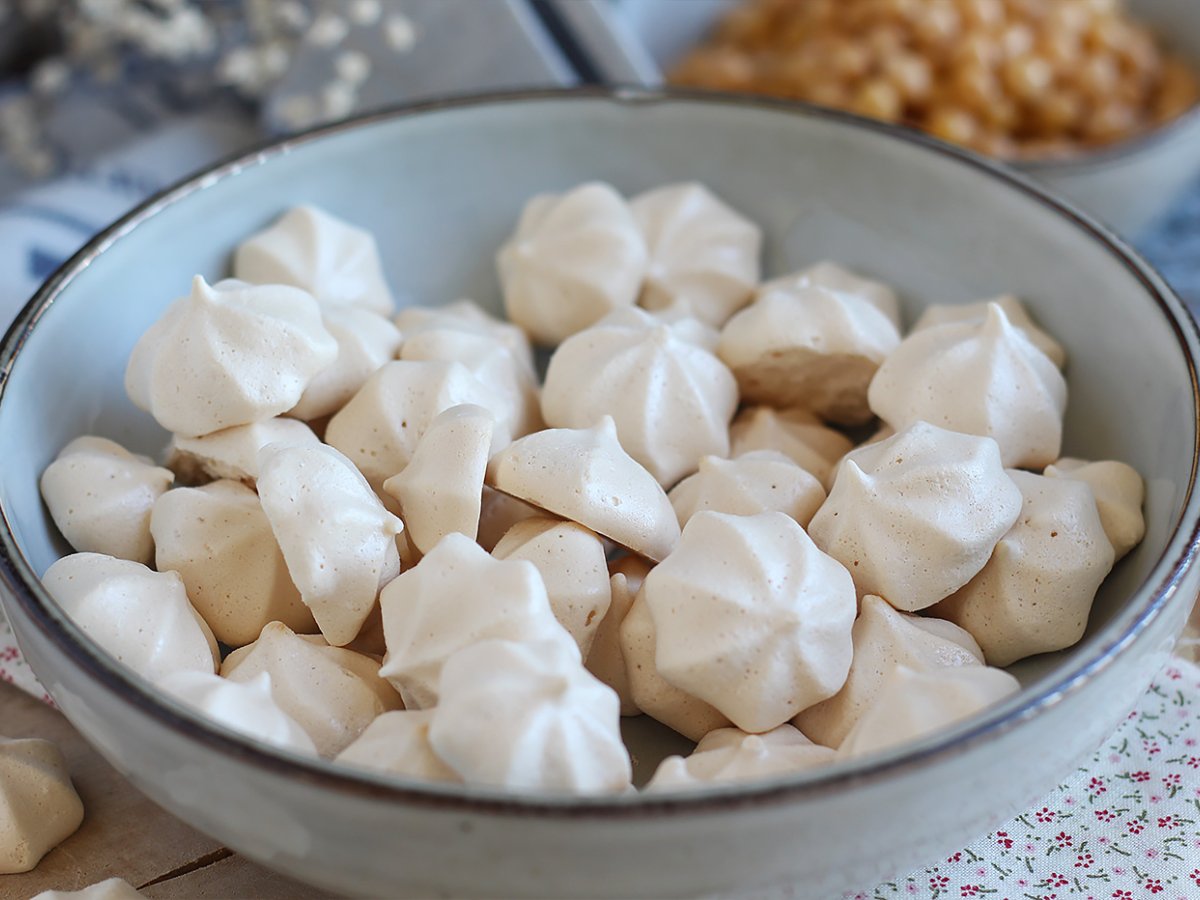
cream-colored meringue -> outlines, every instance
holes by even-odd
[[[269,444],[261,453],[258,489],[262,506],[287,565],[288,572],[326,639],[333,645],[344,645],[355,638],[374,605],[380,589],[398,574],[401,566],[396,539],[404,528],[400,519],[388,512],[350,460],[331,447],[277,447]]]
[[[530,518],[544,516],[544,511],[522,501],[494,489],[485,484],[482,493],[482,500],[477,537],[477,542],[486,550],[491,551],[499,541],[517,522]]]
[[[440,684],[440,700],[433,712],[429,738],[435,752],[468,783],[521,790],[591,794],[623,793],[630,788],[632,766],[620,734],[618,697],[584,668],[574,647],[559,641],[545,643],[493,639],[467,645],[445,661]]]
[[[1067,400],[1067,385],[1055,364],[1010,322],[1000,306],[992,302],[981,320],[933,326],[910,334],[880,367],[869,389],[870,408],[897,431],[922,420],[956,431],[995,438],[1005,466],[1041,468],[1059,458],[1062,436],[1062,420]]]
[[[622,307],[611,312],[597,322],[595,326],[609,326],[639,329],[650,331],[662,326],[668,327],[677,339],[687,341],[715,354],[719,341],[720,331],[695,317],[685,307],[671,306],[651,311],[638,307]]]
[[[900,345],[900,334],[894,323],[872,303],[860,297],[809,284],[771,282],[760,290],[753,303],[730,319],[722,332],[717,352],[736,377],[743,401],[810,410],[822,419],[848,425],[867,423],[873,414],[867,402],[868,385],[883,360]]]
[[[625,663],[630,695],[636,708],[693,741],[698,741],[709,732],[732,725],[725,715],[709,704],[674,686],[660,674],[656,662],[656,634],[654,621],[644,599],[644,593],[638,593],[619,628],[620,649]]]
[[[781,452],[813,475],[828,489],[835,465],[854,448],[853,442],[840,432],[825,426],[812,414],[803,410],[776,411],[768,406],[746,407],[733,421],[730,432],[732,458],[757,450],[773,450]]]
[[[183,581],[176,572],[155,572],[142,564],[93,553],[76,553],[53,562],[42,577],[43,585],[73,622],[109,654],[155,684],[172,671],[191,670],[213,673],[219,661],[218,650],[212,631],[189,601]]]
[[[590,651],[586,657],[586,666],[590,672],[615,691],[621,700],[621,716],[635,716],[641,712],[634,701],[621,645],[621,627],[632,606],[651,565],[640,557],[628,555],[609,565],[611,601],[608,610],[596,629]]]
[[[383,714],[374,720],[360,736],[336,757],[336,762],[426,781],[460,782],[462,778],[436,755],[429,740],[429,732],[434,710],[402,710]]]
[[[1045,469],[1044,475],[1048,477],[1073,479],[1086,483],[1092,490],[1104,530],[1114,549],[1115,561],[1119,560],[1141,541],[1145,533],[1145,522],[1142,510],[1145,488],[1140,474],[1128,464],[1111,460],[1091,462],[1072,458],[1062,458]]]
[[[745,517],[703,510],[690,519],[674,552],[648,574],[641,590],[657,631],[655,660],[659,673],[671,684],[712,705],[744,731],[763,732],[783,724],[803,709],[834,695],[845,682],[852,655],[851,630],[858,606],[853,582],[843,565],[820,551],[795,520],[775,510]]]
[[[266,744],[304,754],[317,755],[316,747],[306,731],[278,705],[273,696],[271,674],[265,670],[246,681],[236,681],[213,674],[189,671],[172,673],[164,678],[159,685],[165,692],[179,699],[219,724]]]
[[[578,657],[578,647],[554,617],[539,570],[528,560],[500,560],[491,556],[468,537],[453,532],[441,540],[415,567],[403,573],[384,589],[380,599],[387,650],[381,673],[400,693],[407,709],[424,709],[437,705],[443,665],[459,649],[482,640],[495,638],[567,644]]]
[[[518,326],[490,315],[483,307],[469,299],[463,299],[437,306],[410,306],[403,309],[396,315],[394,322],[406,339],[426,330],[453,328],[490,337],[507,348],[526,371],[535,378],[536,368],[531,345],[527,334]]]
[[[837,748],[854,725],[885,687],[897,666],[902,665],[916,672],[951,666],[982,665],[984,661],[982,650],[968,632],[946,621],[899,612],[879,597],[868,595],[862,599],[861,612],[853,627],[853,659],[845,684],[836,695],[801,712],[792,722],[814,741],[831,748]]]
[[[100,437],[83,436],[68,443],[43,473],[40,482],[41,493],[57,528],[76,551],[95,552],[146,564],[154,560],[154,545],[150,529],[150,514],[155,502],[173,483],[174,473],[156,466],[148,459],[132,454],[117,443]]]
[[[168,450],[167,464],[184,483],[199,484],[220,479],[231,479],[253,485],[258,478],[258,453],[269,444],[309,447],[318,446],[321,442],[311,428],[303,422],[285,417],[277,417],[254,423],[229,428],[200,437],[173,435]]]
[[[638,195],[630,200],[630,208],[648,247],[649,263],[639,301],[643,307],[651,310],[682,307],[709,324],[719,327],[735,312],[748,303],[759,280],[762,229],[733,209],[701,184],[690,182],[661,186]]]
[[[235,648],[256,640],[264,625],[276,619],[301,632],[317,629],[312,614],[291,579],[282,554],[256,493],[239,482],[222,480],[197,488],[180,488],[166,493],[155,505],[151,523],[156,545],[156,569],[175,572],[181,576],[191,603],[208,624],[219,641]]]
[[[496,256],[508,318],[526,331],[539,344],[554,345],[597,321],[612,309],[635,304],[647,267],[647,246],[628,204],[610,185],[588,182],[560,195],[539,194],[526,204],[514,233]]]
[[[271,694],[276,704],[305,731],[322,757],[333,758],[355,740],[376,717],[385,712],[403,707],[401,699],[379,675],[379,664],[370,657],[328,644],[318,636],[298,636],[282,623],[274,622],[267,625],[257,641],[228,655],[221,667],[221,676],[239,684],[257,680],[264,672],[270,675]]]
[[[611,604],[611,588],[603,543],[595,533],[577,523],[542,517],[518,522],[495,546],[492,555],[499,559],[524,559],[533,563],[543,578],[550,606],[555,617],[577,643],[583,658],[587,659],[597,630]]]
[[[47,890],[34,896],[31,900],[140,900],[144,896],[123,879],[114,877],[77,891],[67,891]]]
[[[729,425],[738,404],[737,383],[720,359],[690,340],[680,339],[672,326],[613,325],[607,319],[564,340],[551,358],[542,392],[542,414],[547,424],[557,428],[587,428],[605,416],[612,416],[622,448],[666,487],[695,470],[700,457],[709,454],[724,456],[729,452]]]
[[[1012,675],[1000,669],[982,666],[944,667],[918,673],[902,665],[897,667],[881,692],[859,719],[839,748],[839,756],[846,758],[859,757],[918,739],[950,726],[981,711],[1018,691],[1021,685]]]
[[[375,238],[371,233],[313,206],[302,205],[289,210],[266,229],[243,241],[234,252],[233,276],[253,283],[271,283],[291,285],[312,293],[324,306],[360,306],[382,316],[390,315],[395,305],[385,279]]]
[[[749,451],[731,460],[713,456],[701,457],[698,472],[676,485],[668,495],[682,528],[697,511],[708,510],[737,515],[752,515],[770,510],[786,513],[805,527],[825,499],[826,493],[818,479],[783,453],[771,450]]]
[[[84,807],[72,784],[63,755],[55,744],[41,739],[11,739],[0,737],[0,875],[28,872],[38,864],[44,855],[76,831],[83,821]]]
[[[322,324],[319,307],[312,296],[296,288],[277,284],[256,286],[228,279],[211,286],[196,275],[190,296],[175,301],[158,321],[143,334],[132,351],[125,376],[126,391],[136,406],[151,413],[166,430],[192,437],[271,418],[292,409],[315,376],[334,362],[338,344]]]
[[[749,734],[736,728],[718,729],[704,736],[691,755],[686,758],[672,756],[664,759],[644,789],[647,793],[699,788],[716,783],[740,782],[782,776],[833,763],[838,755],[834,750],[814,743],[792,725],[782,725],[763,734]]]
[[[1070,647],[1082,638],[1096,592],[1114,563],[1114,550],[1105,533],[1090,486],[1070,478],[1052,478],[1015,470],[1008,473],[1021,492],[1024,506],[1014,525],[1000,540],[986,566],[968,584],[937,606],[932,613],[962,626],[976,638],[990,666],[1006,666],[1024,657]]]
[[[352,398],[373,373],[395,357],[401,343],[401,334],[389,319],[367,309],[351,306],[327,306],[322,309],[322,323],[337,343],[337,356],[329,366],[314,377],[289,415],[302,420],[312,420],[335,413]]]
[[[994,439],[953,432],[920,421],[890,438],[852,451],[840,466],[828,499],[809,523],[808,532],[819,547],[842,563],[851,573],[860,596],[876,594],[900,610],[911,612],[931,606],[963,586],[983,568],[997,542],[1016,520],[1021,510],[1021,492],[1002,466]]]
[[[1012,295],[1002,295],[993,298],[964,304],[932,304],[926,307],[912,328],[912,332],[947,323],[981,323],[985,317],[990,303],[999,305],[1012,325],[1020,331],[1061,369],[1066,363],[1066,354],[1062,345],[1046,332],[1036,325],[1020,300]]]
[[[388,363],[371,376],[355,396],[328,422],[324,441],[344,453],[358,468],[376,490],[380,490],[384,481],[401,471],[409,462],[420,438],[438,414],[454,406],[471,403],[488,409],[497,418],[492,438],[492,452],[508,443],[511,438],[503,422],[507,409],[494,393],[473,376],[465,366],[456,362],[404,360]]]
[[[839,264],[829,261],[821,261],[804,269],[762,286],[765,288],[777,282],[799,286],[811,285],[859,297],[875,306],[900,330],[901,326],[900,304],[895,291],[888,285],[882,282],[866,278]]]
[[[520,438],[492,457],[486,477],[490,486],[582,525],[648,558],[661,561],[671,550],[679,538],[679,525],[665,492],[652,475],[622,449],[613,419],[607,415],[589,429],[551,429]]]

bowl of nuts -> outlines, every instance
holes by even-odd
[[[229,847],[291,876],[346,895],[431,897],[837,896],[933,860],[1036,798],[1112,732],[1166,658],[1200,586],[1195,321],[1154,271],[1104,230],[978,156],[850,115],[774,102],[661,92],[574,91],[499,95],[405,108],[317,130],[217,166],[161,194],[99,236],[44,285],[0,345],[0,582],[12,625],[32,667],[72,724],[141,791]]]

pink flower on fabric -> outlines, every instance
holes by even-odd
[[[1014,843],[1014,841],[1008,836],[1007,832],[1001,832],[996,832],[996,841],[998,845],[1006,849],[1011,849]]]
[[[1128,822],[1126,824],[1127,831],[1132,835],[1140,834],[1145,828],[1145,824],[1140,821],[1135,819]]]
[[[1176,824],[1173,816],[1169,815],[1168,816],[1160,817],[1157,820],[1158,827],[1170,830],[1174,828]]]
[[[1129,777],[1135,782],[1143,783],[1144,782],[1148,782],[1151,778],[1150,772],[1146,771],[1139,771],[1137,772],[1129,773]]]
[[[1158,894],[1165,890],[1165,888],[1160,879],[1147,879],[1143,886],[1150,894]]]
[[[1099,821],[1104,822],[1112,821],[1117,818],[1116,814],[1106,808],[1102,809],[1098,809],[1094,811],[1094,815]]]
[[[1090,868],[1094,861],[1094,859],[1091,853],[1082,853],[1077,855],[1077,860],[1075,864],[1075,868]]]
[[[1073,837],[1064,831],[1055,836],[1054,841],[1055,846],[1061,849],[1065,849],[1071,847],[1073,844]]]
[[[1179,786],[1182,782],[1182,776],[1178,773],[1172,773],[1165,775],[1162,779],[1163,783],[1169,786]]]
[[[1088,788],[1089,792],[1093,794],[1104,794],[1107,790],[1105,783],[1100,777],[1093,777],[1090,782]]]
[[[1040,823],[1046,823],[1054,821],[1056,817],[1056,813],[1052,811],[1047,807],[1044,807],[1035,813],[1035,819]]]
[[[1067,877],[1056,872],[1051,872],[1047,877],[1047,884],[1052,887],[1062,887],[1068,884],[1069,880]]]

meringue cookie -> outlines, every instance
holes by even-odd
[[[649,263],[639,301],[642,306],[651,310],[681,306],[703,321],[718,327],[749,301],[759,279],[762,229],[731,208],[700,183],[692,182],[664,186],[636,195],[629,205],[649,251]]]
[[[372,234],[313,206],[302,205],[288,210],[269,227],[245,240],[236,248],[233,264],[234,277],[250,282],[291,285],[309,291],[325,306],[358,306],[383,316],[392,314],[394,302],[384,276],[376,241]]]
[[[841,294],[854,295],[872,304],[881,312],[900,330],[901,326],[900,304],[895,291],[885,283],[866,278],[836,263],[829,261],[821,261],[788,276],[763,285],[764,289],[779,281],[799,286],[810,285],[828,289]]]
[[[0,875],[28,872],[38,864],[44,855],[75,832],[83,821],[84,813],[83,805],[71,782],[63,755],[55,744],[41,739],[11,739],[0,737]]]
[[[1036,325],[1019,299],[1012,295],[1002,295],[990,299],[962,304],[932,304],[926,307],[912,328],[913,332],[948,323],[981,323],[985,318],[990,302],[999,305],[1012,325],[1020,331],[1061,369],[1065,366],[1066,356],[1064,348],[1050,335]]]
[[[449,408],[464,404],[480,405],[494,414],[497,423],[492,436],[492,452],[507,444],[511,438],[503,422],[507,410],[501,401],[460,363],[437,361],[395,361],[388,363],[371,376],[356,395],[330,420],[325,433],[325,441],[346,455],[376,489],[408,464],[420,438],[437,415]]]
[[[786,455],[828,487],[835,465],[854,448],[853,442],[843,434],[825,426],[812,414],[803,410],[778,411],[767,406],[744,408],[734,420],[730,430],[732,458],[757,450],[776,450]]]
[[[526,204],[514,234],[500,250],[496,260],[508,317],[539,343],[552,346],[597,321],[612,309],[635,304],[647,266],[647,247],[627,202],[608,184],[586,183],[560,195],[539,194]]]
[[[1021,685],[1012,675],[1000,669],[981,666],[939,668],[923,672],[916,672],[901,665],[896,668],[891,678],[873,703],[863,714],[840,746],[838,753],[841,758],[859,757],[912,741],[948,727],[985,709],[1019,690]]]
[[[1092,491],[1086,483],[1072,479],[1047,477],[1015,470],[1008,473],[1023,495],[1023,509],[1014,526],[1001,538],[987,564],[967,585],[933,609],[933,614],[957,624],[974,635],[991,666],[1006,666],[1026,656],[1063,649],[1077,643],[1083,636],[1095,594],[1114,563],[1114,551],[1103,528]]]
[[[482,492],[482,500],[477,537],[477,542],[486,550],[490,552],[504,535],[518,522],[530,518],[544,516],[544,511],[485,485]]]
[[[753,304],[732,317],[723,329],[717,353],[735,374],[743,401],[810,410],[822,419],[850,426],[870,421],[872,414],[867,402],[867,388],[881,363],[900,343],[900,334],[894,323],[874,305],[860,297],[809,284],[771,282],[760,290]]]
[[[1137,471],[1127,464],[1116,461],[1101,461],[1089,462],[1081,459],[1063,458],[1044,469],[1045,477],[1073,479],[1084,482],[1092,489],[1103,528],[1114,549],[1115,561],[1119,560],[1141,541],[1145,533],[1145,522],[1142,511],[1145,490],[1143,480]]]
[[[654,621],[645,602],[643,593],[639,593],[619,627],[620,649],[625,662],[630,696],[636,708],[691,740],[698,741],[708,732],[732,725],[728,718],[714,707],[669,683],[659,672],[656,662],[656,634]]]
[[[640,557],[629,555],[609,565],[611,603],[595,631],[593,641],[585,662],[589,671],[615,691],[621,700],[621,716],[635,716],[641,712],[633,698],[621,643],[621,627],[633,604],[646,574],[650,571],[651,565]]]
[[[679,526],[666,494],[656,479],[622,449],[612,417],[606,416],[590,429],[550,429],[521,438],[493,456],[488,466],[487,483],[494,488],[587,527],[648,558],[661,561],[668,554],[679,538]]]
[[[674,552],[646,576],[642,592],[656,629],[655,665],[669,683],[712,705],[744,731],[763,732],[783,724],[800,711],[835,694],[845,682],[852,655],[851,631],[857,604],[853,581],[842,565],[819,550],[795,520],[775,511],[740,517],[703,510],[690,519]]]
[[[524,790],[586,794],[623,793],[630,788],[632,766],[620,734],[618,697],[583,668],[575,648],[560,641],[546,643],[486,640],[462,648],[445,662],[440,685],[441,700],[434,711],[428,736],[435,752],[469,784]]]
[[[623,307],[609,313],[596,323],[596,325],[652,330],[665,325],[677,339],[692,343],[715,355],[721,333],[717,329],[695,317],[685,307],[671,306],[651,311],[638,307]]]
[[[429,732],[434,710],[404,710],[386,713],[375,719],[359,737],[335,758],[335,762],[427,781],[460,782],[462,778],[436,755],[429,741]]]
[[[612,416],[622,448],[666,487],[694,471],[701,455],[725,455],[729,452],[729,425],[738,404],[737,384],[726,366],[714,355],[689,340],[680,339],[673,328],[664,324],[651,328],[613,324],[605,320],[564,340],[551,358],[542,392],[542,415],[548,425],[558,428],[587,428],[605,416]]]
[[[1001,306],[990,302],[982,321],[942,324],[911,333],[879,369],[869,388],[870,407],[888,424],[901,431],[919,419],[965,433],[991,437],[998,441],[1004,466],[1041,468],[1059,458],[1062,437],[1062,421],[1067,399],[1067,385],[1055,364],[1009,321]]]
[[[808,531],[818,547],[844,564],[851,573],[860,596],[874,593],[898,609],[911,612],[931,606],[964,585],[985,566],[996,544],[1016,520],[1021,510],[1021,492],[1002,466],[994,439],[953,432],[919,421],[890,438],[852,451],[841,465],[828,499],[809,523]]]
[[[289,414],[299,419],[312,420],[335,413],[352,398],[373,373],[395,357],[401,343],[401,334],[389,319],[369,310],[352,306],[327,306],[322,309],[322,323],[337,343],[337,356],[331,364],[312,379]]]
[[[258,453],[269,444],[305,447],[317,447],[321,442],[309,426],[295,419],[279,417],[244,425],[236,426],[200,437],[173,435],[168,450],[167,465],[186,483],[197,484],[220,479],[241,481],[253,486],[258,476]]]
[[[493,317],[482,307],[470,299],[463,299],[435,307],[421,306],[411,306],[401,310],[393,321],[407,339],[429,329],[445,329],[450,328],[488,336],[508,349],[515,359],[528,374],[536,378],[536,368],[529,338],[523,330],[510,322]]]
[[[770,510],[781,511],[806,526],[825,499],[827,493],[815,476],[778,451],[762,450],[746,453],[731,460],[708,455],[700,460],[698,472],[678,484],[668,495],[682,528],[697,511],[708,510],[736,515],[752,515]]]
[[[401,699],[379,675],[379,664],[369,657],[346,649],[331,646],[318,636],[299,636],[280,622],[267,624],[256,642],[231,653],[222,664],[220,675],[236,683],[255,682],[264,672],[270,675],[271,695],[276,705],[307,733],[320,757],[333,758],[355,740],[376,717],[385,712],[403,707]]]
[[[126,391],[136,406],[151,413],[166,430],[193,437],[274,417],[294,407],[315,376],[334,362],[338,344],[323,326],[317,302],[306,292],[282,285],[255,286],[229,279],[212,286],[196,275],[190,296],[175,301],[138,341],[131,354],[125,376]]]
[[[968,632],[948,622],[899,612],[879,597],[868,595],[862,599],[861,612],[853,627],[853,658],[845,684],[836,695],[801,712],[792,722],[814,741],[831,748],[838,747],[854,725],[884,689],[897,666],[904,666],[917,673],[943,667],[984,664],[983,652]]]
[[[174,572],[157,573],[141,564],[93,553],[78,553],[63,557],[50,566],[42,577],[43,585],[73,622],[108,653],[146,679],[156,683],[171,672],[189,670],[213,673],[219,660],[218,650],[212,631],[188,600],[183,580]]]
[[[489,411],[479,406],[464,404],[447,409],[434,418],[417,444],[410,462],[401,472],[384,482],[383,490],[399,502],[406,525],[408,537],[421,553],[428,553],[447,533],[458,532],[476,539],[481,513],[483,484],[495,420]]]
[[[577,643],[583,658],[587,658],[596,632],[611,604],[611,591],[604,547],[599,537],[588,529],[573,522],[540,517],[518,522],[495,546],[492,555],[498,559],[524,559],[533,563],[543,578],[551,610],[555,617]]]
[[[352,462],[332,447],[277,447],[271,444],[261,452],[258,490],[263,508],[292,579],[326,639],[336,646],[353,641],[374,605],[381,588],[400,573],[400,560],[395,537],[403,531],[403,522],[386,510]]]
[[[317,755],[316,746],[303,728],[277,704],[273,697],[271,674],[266,670],[244,682],[235,681],[213,674],[188,671],[171,673],[160,682],[160,688],[219,724],[266,744],[304,754]]]
[[[495,559],[465,535],[452,532],[440,541],[415,567],[405,572],[385,588],[380,599],[387,650],[381,673],[400,693],[407,709],[424,709],[437,705],[443,665],[457,650],[479,641],[494,638],[566,644],[577,657],[578,647],[553,615],[541,575],[531,561]]]
[[[140,900],[144,896],[132,887],[129,883],[122,879],[114,877],[87,887],[78,891],[67,891],[47,890],[34,896],[31,900]]]
[[[156,503],[150,525],[156,541],[156,568],[161,572],[170,570],[179,573],[191,601],[219,641],[235,648],[256,640],[264,625],[278,619],[299,632],[316,630],[315,621],[290,576],[282,554],[256,493],[239,482],[222,480],[197,488],[180,488],[167,493]]]
[[[782,725],[763,734],[749,734],[735,728],[718,729],[704,736],[691,755],[686,758],[672,756],[663,760],[644,790],[650,792],[698,788],[717,783],[741,782],[790,774],[834,763],[837,755],[834,750],[814,743],[792,725]]]
[[[40,489],[54,523],[70,545],[78,551],[94,552],[147,564],[154,560],[154,546],[150,528],[150,513],[155,502],[172,484],[175,475],[168,470],[154,466],[149,459],[132,454],[115,442],[98,437],[84,436],[69,442],[41,475]]]

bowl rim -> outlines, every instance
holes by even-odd
[[[206,719],[113,660],[60,612],[17,544],[7,508],[0,497],[0,583],[35,628],[99,686],[177,735],[279,777],[370,799],[446,812],[562,819],[622,820],[735,812],[750,805],[772,805],[821,796],[925,766],[966,751],[1060,703],[1109,666],[1120,649],[1132,643],[1163,612],[1200,554],[1200,497],[1195,489],[1200,456],[1200,427],[1193,439],[1191,467],[1181,512],[1162,553],[1132,598],[1140,601],[1116,634],[1093,640],[1086,653],[1078,652],[1061,668],[965,723],[909,746],[778,779],[718,786],[697,792],[588,797],[521,794],[407,780],[268,747]],[[212,185],[313,142],[392,121],[457,110],[581,100],[623,107],[682,104],[749,107],[759,111],[834,122],[850,131],[863,130],[940,155],[1022,193],[1089,235],[1141,283],[1175,333],[1188,368],[1194,418],[1200,423],[1200,327],[1188,308],[1139,254],[1109,229],[1005,165],[921,133],[842,111],[784,100],[672,88],[576,87],[474,93],[388,108],[261,143],[185,177],[151,196],[93,237],[45,281],[14,320],[0,344],[0,405],[4,399],[12,368],[32,330],[61,293],[107,248],[161,211]],[[1104,630],[1114,631],[1120,622],[1113,621]]]

